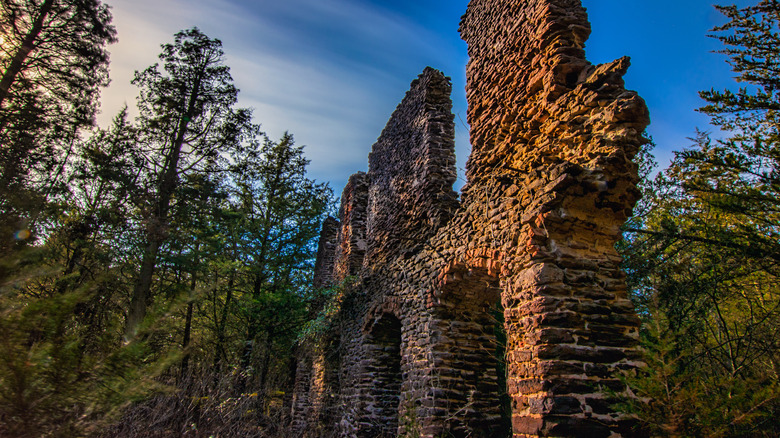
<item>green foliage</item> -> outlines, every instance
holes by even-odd
[[[100,88],[108,84],[108,53],[105,46],[117,40],[108,7],[98,0],[5,0],[0,3],[0,37],[3,42],[0,46],[0,111],[0,253],[22,246],[31,232],[33,238],[39,233],[37,221],[50,197],[63,188],[62,178],[77,141],[79,130],[93,125]]]
[[[780,411],[780,269],[779,161],[780,147],[776,119],[778,104],[777,81],[780,2],[763,0],[755,6],[740,9],[733,6],[717,7],[730,21],[716,30],[739,80],[749,85],[735,92],[711,90],[700,94],[709,104],[702,108],[725,133],[725,139],[713,140],[708,134],[698,131],[692,148],[678,153],[671,167],[648,184],[640,215],[628,227],[627,242],[621,247],[629,277],[629,285],[645,321],[643,336],[649,367],[631,383],[640,397],[651,399],[650,403],[633,403],[640,419],[658,436],[705,436],[709,437],[778,436],[777,416]]]
[[[219,41],[192,29],[177,33],[172,44],[162,45],[161,63],[136,74],[141,115],[132,122],[122,109],[108,129],[98,129],[86,140],[76,135],[87,119],[56,119],[70,135],[58,137],[59,143],[18,144],[28,149],[0,151],[0,160],[41,147],[58,148],[64,155],[41,168],[24,174],[0,199],[3,227],[16,230],[34,220],[38,238],[15,244],[16,250],[0,255],[0,436],[95,436],[108,429],[123,436],[185,433],[239,435],[258,433],[260,420],[282,410],[279,393],[288,388],[292,346],[309,314],[314,296],[310,290],[317,237],[333,198],[329,186],[308,179],[303,147],[295,145],[291,134],[275,142],[263,136],[248,110],[234,108],[238,92],[232,82]],[[8,120],[27,138],[46,138],[49,120],[43,114],[15,112],[0,103],[0,130]],[[51,11],[94,6],[99,15],[83,32],[97,31],[89,26],[109,23],[106,8],[94,0],[70,2],[32,0],[23,2],[3,2],[3,10],[21,17],[19,7],[54,7]],[[92,74],[80,97],[93,99],[92,87],[105,82],[106,59],[96,55],[92,73],[75,69],[73,75]],[[49,171],[46,191],[25,177]],[[97,51],[113,39],[113,28],[105,27],[102,40],[93,40]],[[12,95],[25,74],[21,71],[10,89]],[[93,116],[87,101],[81,101],[85,115]],[[151,406],[158,415],[141,415]],[[22,102],[15,94],[5,102]]]
[[[27,267],[17,271],[24,276],[12,277],[0,290],[0,330],[4,334],[0,343],[0,434],[18,437],[61,436],[85,436],[98,430],[130,400],[146,397],[161,385],[153,380],[161,371],[150,366],[150,352],[142,345],[120,346],[116,334],[121,328],[121,320],[109,314],[110,308],[94,305],[102,299],[100,282],[111,282],[108,278],[79,283],[62,274],[62,264],[47,262],[56,254],[36,248],[17,255],[16,265]]]
[[[332,201],[332,192],[326,184],[319,184],[307,178],[305,168],[308,163],[303,154],[303,148],[295,145],[292,135],[285,133],[277,143],[266,137],[259,147],[243,147],[233,155],[234,208],[242,215],[240,240],[238,244],[246,256],[242,259],[247,273],[248,291],[238,303],[246,319],[245,347],[242,356],[242,367],[253,372],[251,379],[264,388],[270,377],[272,356],[287,357],[307,314],[316,250],[316,241],[323,221]]]
[[[163,64],[163,73],[159,69],[158,63],[137,74],[132,82],[140,88],[138,106],[141,113],[138,119],[138,143],[141,159],[138,182],[140,186],[138,204],[144,228],[142,262],[132,293],[125,336],[132,340],[143,321],[152,298],[152,284],[163,246],[169,242],[171,208],[187,208],[187,198],[180,196],[183,183],[203,180],[203,175],[226,171],[225,156],[239,148],[243,141],[252,142],[259,133],[259,127],[251,123],[251,111],[244,109],[235,109],[238,91],[233,84],[219,40],[210,38],[195,28],[175,34],[174,44],[165,44],[159,57]]]
[[[736,377],[708,370],[703,359],[690,352],[685,344],[681,345],[680,336],[660,311],[656,311],[642,332],[642,344],[645,349],[647,366],[636,375],[626,378],[636,397],[624,398],[624,404],[620,409],[637,415],[645,431],[660,437],[765,437],[776,436],[777,430],[776,417],[780,404],[780,389],[776,378],[756,375]]]
[[[345,296],[357,283],[357,278],[353,276],[348,276],[340,283],[331,287],[315,292],[318,296],[314,301],[320,303],[317,307],[321,307],[316,312],[316,316],[305,323],[299,334],[297,341],[299,343],[312,342],[317,343],[319,340],[333,329]]]

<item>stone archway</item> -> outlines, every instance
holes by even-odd
[[[499,280],[493,271],[481,266],[453,264],[444,273],[441,290],[437,293],[436,304],[431,308],[434,318],[430,335],[435,365],[431,376],[435,405],[442,412],[428,421],[439,424],[439,431],[429,427],[429,431],[455,437],[468,437],[501,438],[511,436],[510,411],[506,385],[505,348],[501,345],[505,335]]]
[[[374,321],[368,331],[365,345],[367,362],[364,371],[364,379],[371,379],[372,383],[366,401],[367,418],[361,428],[365,436],[378,437],[396,437],[399,421],[399,407],[402,383],[401,360],[402,325],[400,320],[391,313],[382,313],[380,317]]]

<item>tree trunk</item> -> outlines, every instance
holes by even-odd
[[[192,322],[194,302],[191,295],[188,305],[185,323],[185,327],[182,344],[182,348],[184,352],[181,367],[181,378],[182,380],[186,379],[189,368],[190,353],[187,351],[190,343],[191,337]],[[193,288],[195,281],[193,276],[193,278]]]
[[[274,334],[272,330],[269,330],[265,338],[263,357],[261,363],[261,372],[258,384],[260,393],[264,395],[263,400],[264,406],[267,402],[267,395],[270,393],[269,388],[266,387],[268,378],[271,359],[271,348]]]
[[[151,239],[148,244],[143,256],[139,279],[134,288],[126,322],[125,341],[128,342],[133,339],[146,314],[149,297],[150,288],[156,263],[157,256],[161,243],[159,239]]]
[[[143,259],[139,278],[134,289],[128,314],[125,336],[125,341],[129,342],[135,335],[146,314],[148,302],[150,297],[150,289],[159,250],[167,234],[165,229],[167,222],[171,199],[178,185],[178,165],[189,121],[192,119],[206,66],[204,65],[195,81],[193,88],[190,93],[187,111],[181,118],[176,133],[174,141],[168,155],[165,157],[166,163],[158,189],[158,196],[157,209],[151,216],[150,220],[151,224],[147,227],[147,238],[148,246]]]
[[[217,331],[216,335],[217,339],[216,348],[214,359],[214,363],[215,377],[218,376],[221,370],[222,361],[225,356],[225,332],[229,310],[232,300],[233,290],[236,271],[233,267],[228,282],[226,296],[224,305],[221,313],[220,318],[217,322]]]
[[[38,15],[29,31],[23,40],[22,44],[14,55],[8,68],[3,74],[0,84],[0,109],[2,109],[4,103],[10,92],[10,89],[22,69],[24,62],[35,47],[35,41],[39,36],[43,28],[44,23],[54,5],[55,0],[45,0],[41,7]]]
[[[250,315],[248,319],[247,336],[244,348],[242,354],[242,367],[245,371],[251,364],[251,358],[253,354],[254,345],[256,338],[260,331],[260,324],[255,315]],[[265,276],[261,273],[256,273],[253,286],[252,297],[254,303],[259,302],[260,295]],[[264,255],[265,249],[261,248],[259,260],[264,260]],[[263,247],[266,245],[263,242]]]
[[[188,304],[182,344],[182,349],[184,353],[181,366],[181,379],[184,380],[187,376],[189,369],[190,354],[188,349],[191,339],[192,323],[194,304],[196,293],[197,278],[196,269],[199,263],[199,249],[200,245],[196,242],[194,250],[195,256],[191,276],[191,281],[189,291]]]

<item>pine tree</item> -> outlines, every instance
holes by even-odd
[[[289,353],[293,341],[302,327],[309,293],[316,249],[315,241],[331,201],[331,190],[326,184],[316,183],[306,177],[307,161],[300,146],[295,146],[292,135],[286,133],[277,143],[266,138],[259,149],[242,148],[235,157],[236,168],[237,207],[245,219],[242,244],[248,275],[247,292],[242,303],[246,318],[245,346],[241,356],[242,369],[256,369],[258,374],[254,376],[257,387],[267,391],[272,362],[279,363],[279,359]]]
[[[143,254],[138,278],[133,290],[127,320],[126,339],[132,339],[145,316],[151,297],[151,288],[160,248],[168,238],[168,220],[176,191],[188,174],[217,171],[224,155],[248,138],[257,134],[257,127],[251,124],[250,111],[234,109],[238,91],[235,87],[224,60],[220,41],[206,36],[196,28],[176,33],[174,44],[165,44],[159,58],[163,63],[163,74],[156,64],[137,74],[133,82],[141,88],[138,104],[141,115],[138,121],[138,129],[142,134],[139,140],[146,152],[144,167],[148,177],[145,189],[148,197],[143,208],[145,225]]]
[[[12,245],[14,231],[23,231],[17,237],[27,237],[26,228],[34,228],[35,215],[40,212],[46,200],[60,182],[67,160],[73,153],[79,130],[93,125],[100,88],[108,84],[108,53],[105,46],[117,40],[108,7],[97,0],[3,0],[0,4],[0,142],[0,251],[7,251]]]
[[[723,129],[723,139],[714,139],[707,133],[697,132],[692,148],[678,153],[671,167],[656,179],[648,202],[654,208],[631,228],[625,254],[630,286],[650,327],[664,329],[645,332],[651,362],[675,365],[662,370],[665,385],[651,384],[660,374],[655,369],[637,386],[655,400],[646,408],[640,408],[640,415],[659,432],[676,436],[777,436],[779,431],[776,420],[780,407],[780,244],[780,160],[777,111],[780,107],[778,73],[780,69],[780,1],[764,0],[752,7],[719,6],[730,22],[714,29],[735,72],[745,85],[736,91],[705,91],[700,94],[708,103],[701,111],[711,116],[713,123]]]

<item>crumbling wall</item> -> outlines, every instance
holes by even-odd
[[[340,344],[345,333],[335,326],[320,328],[314,339],[307,338],[298,348],[294,383],[290,430],[294,436],[318,438],[332,435],[338,422],[341,388],[342,361]],[[368,182],[365,172],[358,172],[350,177],[342,193],[339,213],[340,221],[329,217],[324,222],[319,242],[313,282],[316,291],[325,288],[340,289],[348,278],[358,274],[362,266],[366,248],[366,215],[368,203]],[[311,319],[316,319],[316,313],[326,311],[330,303],[315,300]],[[341,297],[341,292],[331,291],[326,297]]]
[[[341,197],[341,206],[339,212],[342,224],[338,236],[338,243],[334,257],[334,269],[333,278],[336,283],[344,281],[347,277],[356,275],[362,267],[367,247],[366,228],[369,188],[367,175],[361,171],[350,177]]]
[[[329,287],[333,285],[333,281],[335,262],[337,255],[336,249],[339,244],[339,234],[340,224],[338,220],[328,217],[323,223],[318,243],[318,248],[314,271],[313,286],[315,290]]]
[[[451,84],[448,78],[429,67],[411,85],[410,89],[390,119],[370,153],[368,178],[370,182],[367,229],[368,247],[364,265],[370,269],[401,254],[414,252],[451,218],[458,206],[457,196],[452,187],[456,177],[454,146],[454,117],[452,113]]]
[[[451,218],[458,204],[452,187],[455,177],[454,142],[454,120],[451,110],[450,81],[440,72],[428,67],[415,81],[372,149],[369,161],[366,230],[367,249],[359,282],[345,294],[339,321],[342,341],[339,347],[342,355],[341,381],[342,385],[341,401],[344,411],[340,432],[345,436],[394,436],[406,419],[413,419],[414,415],[406,415],[402,404],[416,397],[403,396],[414,390],[411,386],[427,388],[423,380],[409,376],[424,369],[411,352],[423,337],[421,332],[408,330],[421,325],[417,317],[425,310],[406,305],[417,301],[403,286],[409,282],[397,278],[394,262],[412,257],[428,239]]]
[[[329,336],[327,340],[321,339],[316,343],[309,341],[298,346],[296,353],[297,361],[295,370],[291,408],[291,416],[290,431],[296,436],[302,436],[306,433],[333,419],[327,417],[335,407],[335,403],[323,402],[323,397],[329,394],[338,393],[338,389],[329,392],[326,388],[334,385],[325,378],[337,374],[337,367],[322,365],[334,356],[326,351],[336,340],[334,336]],[[315,262],[313,284],[316,291],[334,286],[336,267],[337,249],[341,240],[339,233],[342,227],[339,221],[333,218],[327,218],[323,223],[318,243],[317,258]],[[315,299],[308,319],[314,319],[326,304],[322,299]],[[327,369],[331,374],[327,375],[322,372]]]
[[[625,389],[617,378],[619,370],[637,365],[642,359],[636,347],[639,323],[628,297],[614,244],[620,239],[620,229],[638,198],[636,166],[631,160],[644,140],[641,135],[649,120],[644,102],[633,92],[625,91],[622,76],[630,65],[627,57],[599,67],[586,61],[583,48],[590,31],[585,10],[576,0],[533,0],[521,2],[498,0],[472,0],[461,24],[461,34],[468,44],[470,60],[467,68],[469,113],[474,148],[467,167],[466,202],[486,205],[479,228],[488,231],[489,249],[495,249],[503,266],[502,283],[508,341],[509,391],[514,401],[513,416],[514,433],[521,436],[609,436],[610,429],[620,429],[622,418],[609,407],[608,390],[620,392]]]
[[[637,343],[639,322],[629,300],[614,244],[638,196],[636,166],[631,160],[644,140],[641,135],[648,122],[646,106],[636,93],[625,90],[622,77],[629,65],[627,58],[596,67],[586,61],[583,48],[590,31],[585,11],[578,0],[472,0],[460,28],[470,50],[467,91],[473,150],[467,166],[468,182],[458,209],[450,186],[454,180],[453,131],[448,80],[439,72],[429,68],[416,80],[371,152],[369,172],[350,181],[350,193],[363,193],[366,207],[358,234],[344,232],[353,210],[342,208],[341,232],[334,262],[334,282],[355,274],[359,279],[344,288],[333,323],[338,360],[330,363],[338,377],[338,395],[328,399],[337,413],[336,432],[341,436],[503,437],[579,436],[598,437],[630,436],[631,419],[612,409],[610,395],[627,390],[618,378],[619,371],[642,365]]]

